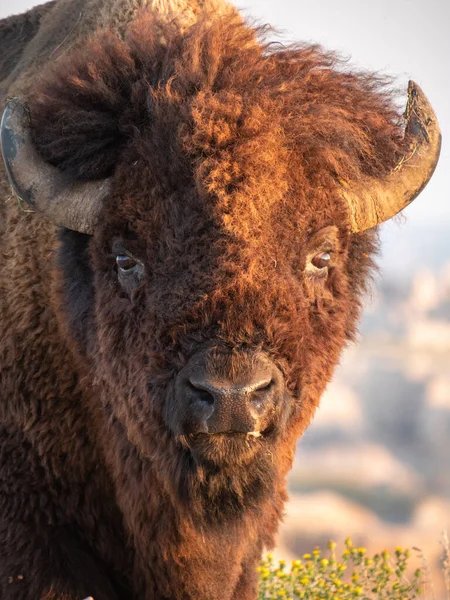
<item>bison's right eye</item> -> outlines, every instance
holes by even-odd
[[[116,256],[116,263],[119,268],[122,272],[129,272],[135,269],[138,265],[137,261],[129,256],[125,254],[120,254]]]
[[[144,265],[139,259],[134,258],[128,254],[122,251],[116,251],[116,260],[118,280],[125,291],[130,294],[136,289],[138,288],[143,279],[145,270]]]

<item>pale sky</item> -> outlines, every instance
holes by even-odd
[[[441,125],[443,140],[441,159],[433,178],[421,196],[404,212],[407,218],[406,223],[385,225],[383,233],[384,245],[383,265],[411,268],[419,261],[426,264],[428,254],[442,253],[450,260],[450,0],[318,0],[234,0],[245,12],[261,21],[270,23],[283,32],[285,41],[311,41],[349,56],[354,65],[395,75],[400,85],[406,86],[408,79],[414,79],[424,90],[434,107]],[[23,11],[39,3],[32,0],[0,0],[0,18]]]

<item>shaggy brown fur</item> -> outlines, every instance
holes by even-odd
[[[375,243],[374,231],[350,236],[347,214],[336,188],[336,179],[354,182],[365,174],[380,178],[394,164],[401,138],[399,119],[382,81],[370,74],[345,72],[333,56],[315,47],[276,48],[264,42],[264,32],[245,25],[233,10],[220,17],[205,9],[194,24],[185,27],[145,10],[126,27],[112,19],[86,41],[62,44],[56,33],[53,50],[49,46],[50,33],[67,2],[59,0],[47,9],[44,31],[31,42],[39,64],[53,51],[61,57],[39,74],[26,47],[10,54],[28,76],[10,83],[10,92],[28,95],[35,146],[45,159],[79,180],[112,176],[115,181],[94,237],[56,229],[10,199],[1,247],[0,280],[0,597],[4,600],[79,600],[91,594],[96,600],[130,599],[149,600],[250,600],[256,597],[256,565],[264,547],[271,547],[286,497],[285,478],[291,465],[296,441],[310,420],[347,340],[354,338],[360,299],[368,280]],[[282,410],[263,437],[174,435],[171,426],[174,379],[197,350],[212,347],[221,370],[232,377],[243,361],[264,353],[284,374],[286,393]],[[144,276],[135,280],[118,276],[114,258],[127,250],[144,265]],[[313,255],[331,251],[332,265],[320,273],[309,266]],[[80,30],[89,33],[88,9],[94,4],[86,0]],[[64,29],[81,4],[74,1]]]

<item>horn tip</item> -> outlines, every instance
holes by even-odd
[[[416,106],[424,103],[424,102],[428,104],[427,98],[418,84],[414,80],[409,80],[408,84],[407,93],[407,105],[405,114],[406,118]]]
[[[405,133],[413,136],[422,138],[429,143],[432,139],[435,146],[437,143],[436,139],[440,137],[440,130],[436,115],[427,97],[418,84],[410,79],[408,86],[408,99],[404,115],[406,122]]]

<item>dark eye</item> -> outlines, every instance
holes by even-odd
[[[318,254],[317,254],[311,261],[314,267],[318,269],[323,269],[329,266],[329,265],[331,261],[331,256],[329,252],[323,252]]]
[[[119,268],[122,272],[128,272],[134,269],[137,265],[137,261],[127,255],[123,254],[120,254],[116,256],[116,263]]]

